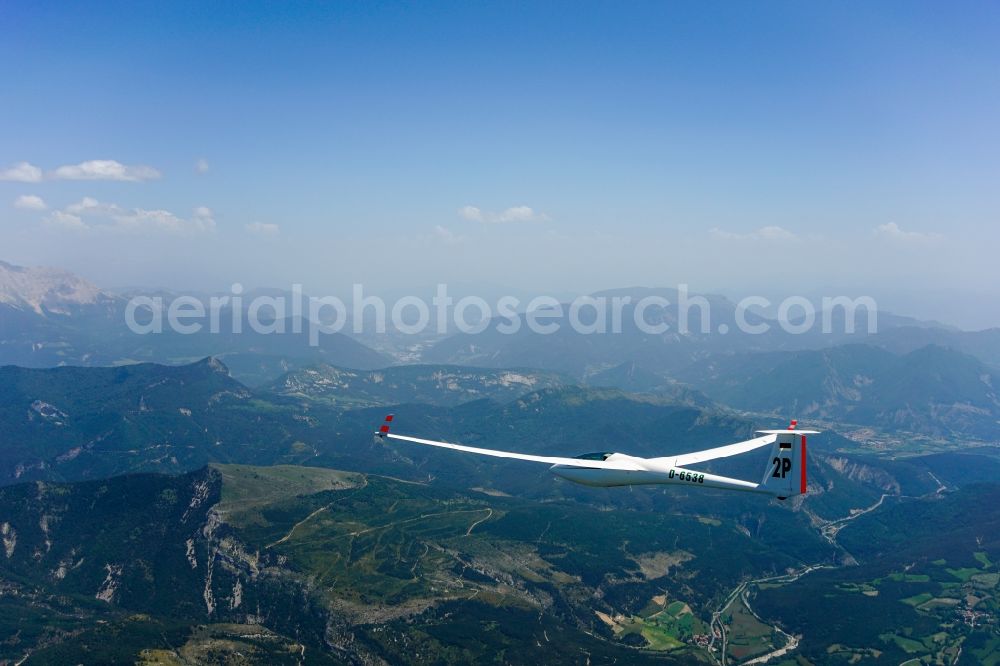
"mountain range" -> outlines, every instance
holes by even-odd
[[[621,333],[587,334],[574,332],[565,320],[558,331],[547,336],[531,332],[522,313],[518,332],[508,335],[496,331],[497,320],[480,334],[454,334],[436,341],[424,336],[410,340],[396,332],[379,338],[368,333],[358,338],[379,347],[380,352],[343,333],[321,335],[319,347],[310,346],[307,334],[261,334],[252,330],[243,311],[236,318],[243,322],[240,333],[233,332],[233,312],[223,311],[218,334],[205,330],[188,336],[167,331],[150,336],[133,333],[125,326],[125,309],[130,295],[156,295],[168,303],[178,295],[167,292],[141,292],[119,295],[101,289],[63,270],[18,267],[0,262],[0,363],[36,367],[60,365],[106,365],[142,361],[182,363],[212,355],[227,359],[237,378],[256,385],[270,382],[289,370],[320,363],[361,370],[379,369],[398,361],[497,368],[534,368],[585,378],[630,363],[651,374],[667,378],[696,362],[717,354],[815,350],[852,343],[865,343],[902,355],[932,344],[971,354],[992,367],[1000,367],[1000,329],[970,332],[879,311],[877,333],[868,334],[868,312],[860,308],[854,331],[849,333],[841,308],[819,316],[828,319],[831,332],[825,334],[819,324],[802,334],[787,333],[777,322],[751,311],[745,314],[748,324],[769,327],[764,334],[739,333],[736,304],[720,296],[689,296],[704,299],[710,306],[709,329],[700,330],[701,309],[693,305],[688,316],[691,331],[681,332],[678,291],[670,289],[629,288],[595,293],[594,298],[631,298],[621,310]],[[636,303],[647,297],[665,299],[674,305],[648,307],[641,316],[651,325],[666,324],[670,328],[662,334],[643,332],[636,324]],[[286,330],[295,330],[294,321],[288,320]]]
[[[26,268],[0,261],[0,304],[9,308],[32,312],[39,315],[67,315],[80,308],[95,306],[113,301],[115,297],[83,279],[69,272],[57,269],[36,267]]]
[[[873,344],[735,352],[703,343],[683,362],[658,363],[652,342],[641,341],[635,358],[607,356],[604,344],[562,350],[598,360],[581,365],[548,359],[564,369],[429,364],[352,368],[270,347],[182,364],[134,363],[111,367],[0,368],[0,660],[25,663],[426,663],[459,664],[498,658],[509,663],[710,663],[708,643],[734,663],[785,649],[795,635],[797,654],[815,663],[862,662],[876,652],[902,660],[927,653],[948,663],[990,655],[992,635],[962,625],[958,610],[996,611],[996,543],[976,527],[991,525],[995,491],[975,486],[998,478],[996,371],[979,358],[934,344],[899,354]],[[809,494],[784,504],[749,495],[653,488],[591,489],[556,480],[542,467],[372,439],[372,431],[391,410],[398,431],[493,448],[562,455],[615,450],[651,457],[735,442],[794,414],[826,431],[809,441]],[[911,431],[948,446],[942,453],[908,450],[906,457],[866,449],[839,434],[863,425],[900,437]],[[756,481],[765,463],[762,452],[710,464],[707,469]],[[69,314],[33,310],[26,302],[9,310],[60,327]],[[836,605],[838,632],[815,630],[824,618],[822,598]],[[232,376],[229,360],[241,363],[253,387]]]
[[[678,376],[720,402],[743,410],[874,426],[889,431],[907,431],[942,437],[971,437],[992,441],[1000,440],[1000,372],[972,356],[933,344],[899,356],[871,345],[845,345],[822,350],[749,354],[717,355],[684,369]]]
[[[71,659],[97,662],[276,663],[471,663],[502,654],[509,664],[540,657],[547,663],[577,663],[582,651],[598,662],[686,663],[700,654],[691,636],[708,631],[696,615],[750,572],[779,571],[805,560],[832,558],[832,548],[799,521],[786,524],[786,534],[752,537],[729,521],[637,513],[622,522],[597,509],[562,503],[539,504],[478,493],[456,493],[426,485],[328,469],[222,465],[178,476],[134,475],[74,484],[22,484],[0,489],[4,557],[0,557],[0,625],[11,640],[0,641],[0,658],[46,664]],[[675,601],[679,607],[651,621],[635,620],[626,641],[600,619],[666,610]],[[722,560],[712,555],[717,547],[731,554]],[[778,548],[793,536],[797,546]]]
[[[720,296],[692,296],[688,298],[704,298],[708,306],[707,328],[702,328],[700,307],[690,307],[686,331],[681,327],[678,291],[670,289],[629,288],[595,293],[593,297],[632,299],[621,310],[621,332],[612,334],[578,333],[564,321],[560,329],[545,335],[531,331],[523,314],[516,334],[505,334],[498,331],[499,320],[479,334],[458,334],[444,339],[423,353],[424,361],[494,367],[531,367],[547,369],[585,378],[625,363],[635,363],[647,372],[668,376],[715,354],[815,350],[857,342],[880,347],[894,353],[906,353],[934,343],[974,355],[989,365],[1000,368],[1000,329],[967,332],[933,322],[924,322],[881,311],[877,313],[875,333],[868,333],[869,312],[860,308],[853,329],[848,326],[842,308],[818,314],[815,325],[802,333],[787,332],[779,322],[749,311],[745,313],[746,324],[767,329],[759,333],[741,333],[736,304]],[[671,306],[651,305],[638,314],[649,326],[668,326],[664,333],[651,333],[637,325],[636,304],[649,297],[665,299]],[[827,318],[829,332],[824,332],[822,319]]]
[[[278,335],[257,332],[250,325],[245,311],[234,317],[232,310],[224,308],[219,314],[219,331],[214,333],[206,326],[196,333],[182,334],[165,327],[161,333],[142,334],[131,331],[127,325],[126,312],[130,298],[102,290],[70,273],[54,269],[20,267],[0,262],[0,363],[30,367],[49,367],[61,365],[101,366],[148,361],[166,363],[185,363],[211,355],[235,357],[234,367],[246,368],[246,378],[268,381],[290,368],[305,363],[327,362],[361,369],[382,367],[390,363],[390,359],[341,333],[321,334],[318,345],[309,344],[308,327],[289,319],[286,324],[287,333]],[[158,292],[152,295],[163,299],[165,307],[178,295]],[[135,319],[143,321],[141,311]]]
[[[521,465],[497,465],[492,460],[406,445],[386,445],[374,442],[371,434],[386,412],[395,412],[401,431],[480,446],[551,455],[572,455],[594,451],[618,450],[636,455],[659,456],[714,446],[750,437],[754,429],[783,423],[779,418],[752,419],[704,401],[672,396],[626,393],[616,389],[563,384],[544,385],[554,377],[513,372],[518,381],[497,381],[505,374],[480,370],[414,366],[390,369],[376,382],[370,374],[336,371],[337,385],[298,382],[299,372],[276,385],[277,392],[248,388],[230,377],[222,362],[210,358],[184,367],[143,364],[113,368],[0,369],[0,416],[4,445],[0,450],[0,483],[86,480],[137,472],[185,473],[209,463],[302,464],[377,473],[415,480],[439,479],[458,488],[477,488],[535,498],[602,498],[603,502],[658,503],[657,495],[625,495],[554,482],[543,468],[526,472]],[[876,459],[865,462],[862,483],[853,478],[859,470],[850,453],[855,444],[828,430],[812,459],[815,490],[809,501],[814,512],[833,515],[847,502],[876,497],[887,488],[909,487],[915,493],[934,486],[924,468],[910,468],[892,477]],[[759,455],[720,463],[720,470],[742,478],[756,478],[765,462]],[[669,498],[675,507],[702,501],[699,496],[673,492]],[[721,512],[739,507],[723,495],[709,502]]]
[[[716,608],[729,640],[722,648],[736,662],[781,647],[783,639],[739,604],[753,602],[758,614],[801,636],[801,651],[815,663],[840,663],[826,651],[834,644],[849,657],[872,649],[903,658],[917,649],[891,633],[910,631],[919,649],[943,650],[965,636],[973,656],[989,653],[989,634],[964,632],[954,621],[930,631],[924,614],[946,621],[956,616],[953,606],[912,608],[935,598],[974,597],[984,612],[997,608],[995,563],[1000,553],[990,526],[997,520],[995,491],[946,474],[959,490],[943,498],[927,487],[925,497],[871,517],[859,508],[877,499],[854,490],[880,483],[880,472],[853,461],[818,479],[827,493],[844,484],[840,544],[817,527],[838,526],[837,519],[819,519],[810,508],[737,500],[737,504],[658,502],[655,507],[610,506],[604,496],[538,501],[477,487],[462,490],[442,480],[426,483],[319,467],[214,465],[178,475],[137,474],[73,483],[22,483],[0,488],[0,636],[0,659],[13,663],[154,663],[385,664],[482,662],[502,653],[506,662],[580,663],[711,663],[706,649]],[[903,472],[904,486],[883,488],[894,497],[916,490],[905,470],[913,463],[890,463],[889,472]],[[735,609],[727,602],[752,579],[783,580],[749,588]],[[970,456],[969,468],[1000,470],[998,459]],[[829,602],[839,610],[832,623],[823,619]],[[800,580],[794,572],[813,568],[821,572]]]

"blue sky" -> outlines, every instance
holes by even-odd
[[[989,3],[340,3],[327,5],[274,3],[6,3],[0,6],[0,70],[4,86],[0,120],[0,258],[16,263],[66,266],[102,284],[218,289],[234,281],[332,291],[358,281],[380,288],[448,281],[484,282],[534,290],[581,291],[634,284],[690,283],[695,290],[871,293],[916,313],[985,325],[996,299],[1000,160],[1000,6]]]

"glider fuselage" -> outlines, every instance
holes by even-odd
[[[609,455],[606,460],[625,460],[644,469],[602,469],[561,464],[552,465],[550,469],[555,475],[575,483],[595,487],[610,487],[634,485],[663,484],[696,485],[707,487],[752,491],[760,491],[759,484],[684,469],[673,466],[669,460],[637,458],[618,453]]]

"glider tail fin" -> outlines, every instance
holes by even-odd
[[[794,423],[787,431],[775,431],[776,440],[772,447],[761,487],[782,500],[801,494],[805,494],[807,490],[806,449],[806,434],[802,432],[794,432]]]

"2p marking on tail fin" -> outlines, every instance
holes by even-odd
[[[815,430],[797,430],[798,422],[793,419],[785,430],[762,430],[757,433],[774,434],[776,438],[760,488],[780,499],[786,499],[793,496],[806,493],[808,486],[806,464],[806,435],[819,433]]]

